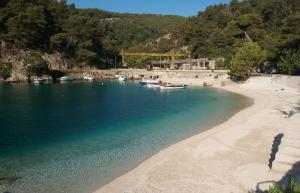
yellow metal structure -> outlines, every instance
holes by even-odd
[[[176,60],[176,56],[177,57],[185,56],[187,54],[182,54],[174,52],[175,51],[164,53],[157,53],[141,52],[131,52],[122,50],[120,54],[122,57],[122,66],[125,66],[125,57],[128,56],[145,56],[162,57],[167,57],[171,59],[171,69],[174,69]]]

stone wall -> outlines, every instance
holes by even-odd
[[[159,70],[149,71],[142,69],[112,69],[108,70],[64,70],[63,72],[77,79],[83,79],[83,76],[88,74],[94,76],[95,79],[111,79],[116,78],[116,75],[122,74],[127,75],[129,79],[140,79],[145,78],[158,77],[162,82],[166,82],[180,84],[184,84],[192,86],[203,86],[204,84],[209,85],[218,85],[222,82],[229,82],[228,76],[226,71],[217,70],[213,72],[208,70],[192,70],[188,71],[176,70]]]

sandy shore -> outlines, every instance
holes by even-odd
[[[235,193],[255,190],[258,184],[265,181],[279,181],[300,159],[300,114],[296,113],[292,116],[288,118],[283,112],[296,111],[300,106],[300,77],[289,78],[284,76],[278,77],[260,77],[252,78],[244,84],[236,84],[228,85],[222,88],[232,92],[240,93],[254,99],[254,105],[238,113],[224,123],[209,130],[182,141],[167,148],[161,151],[147,160],[131,171],[119,177],[110,183],[100,188],[96,193],[186,193],[233,192]],[[269,160],[274,137],[280,133],[284,133],[283,138],[271,170],[268,167]],[[271,183],[262,183],[259,187],[263,189],[269,186]],[[298,174],[299,181],[299,170],[297,170]]]

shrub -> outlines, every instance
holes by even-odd
[[[43,59],[41,55],[35,52],[31,52],[28,56],[25,57],[25,62],[27,66],[27,75],[30,76],[32,75],[41,76],[44,74],[49,74],[48,62],[44,59]]]
[[[279,60],[278,67],[280,72],[283,73],[291,75],[295,74],[300,73],[300,50],[296,51],[290,51],[292,50],[285,52],[285,55],[280,57],[280,62]]]
[[[38,64],[29,65],[27,68],[27,73],[28,75],[32,75],[41,76],[45,74],[49,74],[48,64],[42,63]]]
[[[300,193],[300,185],[297,184],[293,178],[289,178],[289,179],[286,185],[282,185],[282,186],[275,184],[268,190],[268,193]]]
[[[247,41],[242,44],[236,51],[232,58],[229,69],[230,69],[230,73],[229,74],[231,78],[238,81],[242,81],[248,79],[251,75],[252,70],[257,66],[263,63],[266,58],[266,52],[260,48],[260,47],[257,43],[249,41]]]
[[[0,62],[0,75],[4,80],[5,78],[5,80],[11,76],[12,68],[12,64],[10,63],[5,63],[1,61]]]

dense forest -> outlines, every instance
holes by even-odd
[[[177,16],[168,16],[145,14],[122,14],[109,12],[97,9],[77,9],[74,4],[69,5],[66,0],[1,0],[0,5],[0,39],[5,47],[11,49],[27,49],[42,52],[58,52],[65,61],[70,60],[69,63],[73,65],[94,65],[100,67],[105,64],[108,68],[114,61],[115,55],[118,55],[120,49],[127,49],[131,46],[152,40],[164,35],[186,21],[186,18]]]
[[[229,68],[232,72],[241,73],[237,76],[248,76],[251,70],[258,67],[262,70],[273,69],[285,74],[300,74],[300,5],[299,0],[247,0],[241,1],[233,0],[229,3],[210,6],[195,16],[187,18],[176,16],[170,16],[143,14],[126,14],[114,13],[96,9],[77,9],[74,4],[69,5],[66,0],[0,0],[0,37],[2,50],[34,50],[40,53],[59,53],[60,57],[67,63],[69,68],[79,66],[92,66],[108,68],[114,66],[115,56],[123,49],[158,52],[165,52],[173,50],[186,52],[193,58],[205,57],[212,58],[225,58],[225,62],[217,65],[223,68]],[[147,58],[138,58],[139,63],[146,62]],[[10,65],[4,65],[3,69],[8,69]],[[40,57],[34,60],[42,61]]]
[[[137,45],[136,49],[163,51],[168,51],[174,49],[179,50],[188,46],[188,51],[194,59],[202,57],[215,58],[221,57],[226,59],[225,67],[229,68],[234,56],[241,46],[247,47],[247,41],[253,42],[255,49],[253,53],[257,54],[264,53],[263,59],[257,64],[264,69],[273,67],[284,73],[288,73],[295,74],[300,72],[300,53],[299,49],[300,41],[300,4],[299,0],[245,0],[243,1],[233,0],[228,4],[220,4],[207,7],[206,10],[200,12],[195,16],[188,18],[188,21],[175,29],[171,34],[171,38],[163,38],[159,41],[151,42],[145,45]]]
[[[299,50],[300,42],[300,4],[299,0],[247,0],[240,2],[236,0],[232,0],[229,4],[222,4],[208,7],[204,12],[200,12],[197,16],[189,18],[187,22],[178,28],[173,34],[174,38],[179,40],[184,45],[189,45],[191,53],[193,57],[225,57],[228,65],[239,47],[246,41],[256,42],[265,53],[265,61],[264,65],[278,67],[277,64],[282,64],[279,69],[286,74],[287,70],[283,63],[287,60],[294,60],[293,63],[298,66],[295,70],[300,70],[300,54]]]

